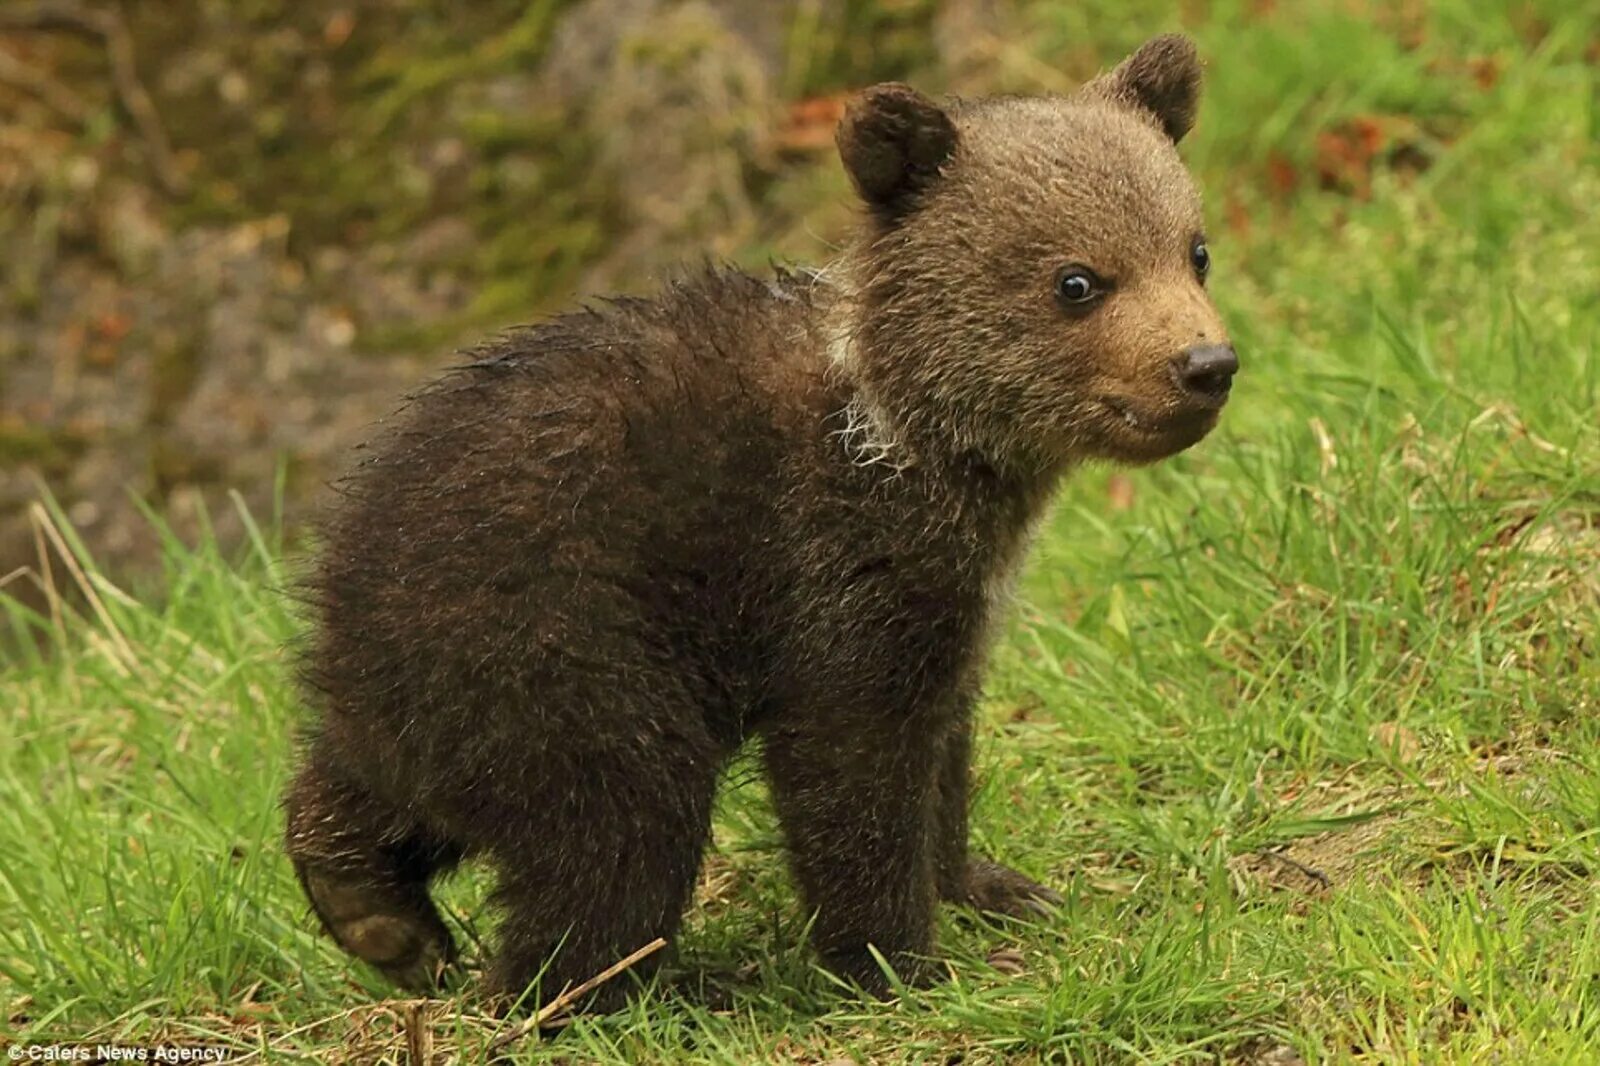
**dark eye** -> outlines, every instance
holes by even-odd
[[[1073,310],[1084,310],[1105,293],[1105,286],[1101,279],[1087,268],[1076,266],[1068,266],[1057,273],[1055,289],[1058,300],[1067,308]]]
[[[1205,280],[1210,270],[1211,260],[1205,240],[1197,238],[1194,243],[1191,250],[1191,262],[1197,276],[1201,281]]]

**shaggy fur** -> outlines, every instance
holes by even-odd
[[[288,849],[318,916],[341,945],[408,986],[430,986],[454,952],[426,890],[430,877],[475,853],[495,863],[505,918],[488,972],[491,991],[516,996],[541,972],[545,999],[678,925],[697,875],[719,773],[742,744],[758,739],[822,961],[872,992],[887,987],[869,944],[911,981],[932,976],[934,910],[940,898],[1020,914],[1054,898],[1048,889],[966,851],[971,710],[995,613],[1057,479],[1081,460],[1151,461],[1195,443],[1213,426],[1231,370],[1195,383],[1190,352],[1226,341],[1196,269],[1199,201],[1173,147],[1193,118],[1199,63],[1186,40],[1163,37],[1074,96],[938,105],[903,85],[869,89],[839,128],[840,152],[869,210],[860,241],[828,275],[705,271],[650,299],[621,300],[509,334],[414,398],[346,481],[313,582],[318,617],[304,672],[319,715],[288,797]],[[1062,267],[1089,266],[1107,287],[1092,307],[1068,306],[1055,292]]]

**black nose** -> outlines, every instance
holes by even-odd
[[[1222,402],[1228,395],[1233,377],[1239,368],[1238,358],[1231,344],[1211,344],[1193,347],[1184,352],[1174,363],[1174,376],[1180,387],[1197,398],[1216,403]]]

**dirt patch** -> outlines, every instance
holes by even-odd
[[[1401,811],[1390,811],[1342,829],[1299,838],[1281,846],[1234,857],[1229,867],[1238,884],[1248,890],[1290,891],[1306,895],[1323,895],[1353,884],[1372,884],[1394,881],[1408,865],[1403,856],[1404,824],[1408,817]]]
[[[1479,874],[1491,862],[1502,877],[1536,876],[1564,886],[1576,878],[1587,884],[1588,871],[1557,851],[1563,835],[1544,809],[1558,797],[1550,776],[1571,756],[1555,746],[1550,736],[1532,724],[1478,745],[1470,760],[1430,766],[1411,731],[1385,723],[1374,729],[1374,742],[1417,777],[1406,784],[1351,792],[1348,799],[1328,804],[1325,817],[1351,819],[1345,824],[1232,858],[1229,866],[1237,892],[1245,898],[1262,893],[1289,892],[1308,900],[1331,895],[1352,886],[1378,887],[1398,884],[1418,891],[1440,877],[1459,884]],[[1450,814],[1456,801],[1471,802],[1479,789],[1501,792],[1520,809],[1520,834],[1499,829],[1487,834],[1470,819],[1460,820]],[[1357,810],[1373,812],[1367,817],[1351,817]],[[1342,787],[1328,789],[1336,796]]]

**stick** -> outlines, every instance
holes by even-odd
[[[81,125],[91,117],[91,110],[88,104],[64,85],[49,77],[44,71],[24,62],[0,49],[0,82],[30,94],[69,120]]]
[[[169,194],[180,194],[187,190],[187,182],[175,163],[170,143],[152,100],[138,78],[132,39],[119,7],[89,8],[73,0],[35,0],[33,4],[0,13],[0,29],[48,30],[57,29],[95,36],[101,39],[106,49],[112,80],[121,104],[132,118],[150,153],[152,167],[159,182]]]
[[[92,583],[58,529],[48,510],[36,500],[30,507],[30,518],[37,529],[42,530],[81,589],[106,632],[115,653],[108,656],[114,666],[120,667],[123,676],[138,676],[140,672],[138,660]]]
[[[374,1010],[374,1004],[361,1004],[298,1026],[278,1035],[245,1053],[227,1060],[232,1065],[263,1057],[269,1049],[276,1049],[295,1037],[312,1031],[342,1019],[351,1018],[365,1011]]]
[[[537,1030],[584,995],[618,975],[641,960],[666,946],[667,940],[659,937],[577,986],[565,990],[529,1018],[494,1039],[487,1048],[487,1052],[495,1052]]]
[[[1290,867],[1325,889],[1332,888],[1332,879],[1322,871],[1300,862],[1281,852],[1265,849],[1260,854],[1266,855],[1277,861]]]
[[[407,1044],[409,1066],[432,1066],[433,1058],[433,1034],[428,1021],[429,1001],[421,1000],[409,1004],[404,1017],[404,1027]]]

